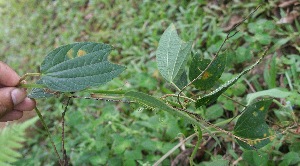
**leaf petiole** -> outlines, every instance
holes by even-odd
[[[22,84],[20,83],[28,77],[31,76],[39,76],[42,74],[40,73],[27,73],[21,77],[19,83],[20,84]]]

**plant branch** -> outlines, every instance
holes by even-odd
[[[184,144],[184,143],[193,138],[198,134],[196,133],[195,133],[191,135],[179,143],[174,147],[170,150],[158,160],[153,164],[153,166],[157,166],[165,159],[169,156],[177,149]]]
[[[224,94],[221,95],[228,99],[242,106],[243,107],[247,107],[247,106],[239,102]]]
[[[64,135],[65,131],[65,115],[67,111],[67,108],[69,104],[71,98],[69,97],[67,101],[67,103],[64,110],[62,114],[62,145],[63,161],[63,165],[68,165],[68,159],[66,151],[64,141],[65,143],[64,137],[65,139]]]
[[[38,115],[41,122],[44,127],[45,128],[48,135],[51,143],[55,151],[56,155],[59,160],[59,161],[62,166],[62,161],[55,145],[50,132],[49,129],[46,124],[43,118],[43,117],[37,107],[35,107],[35,110],[37,114]]]
[[[197,132],[198,130],[197,134],[198,133],[197,137],[198,135],[198,139],[196,144],[193,150],[192,155],[191,155],[189,160],[190,162],[190,166],[191,166],[195,165],[193,161],[193,160],[195,157],[199,148],[200,144],[202,140],[202,133],[201,128],[197,126]]]
[[[163,99],[171,96],[172,97],[177,97],[177,95],[173,94],[167,94],[165,95],[161,97],[159,97]],[[180,96],[181,98],[186,99],[193,102],[197,102],[191,98],[184,96]]]

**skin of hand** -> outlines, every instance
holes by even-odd
[[[20,78],[18,74],[6,64],[0,61],[0,122],[12,121],[15,120],[20,119],[23,115],[23,111],[30,111],[34,109],[36,104],[36,102],[32,99],[28,98],[26,94],[26,89],[22,88],[18,88],[16,87],[19,83]]]

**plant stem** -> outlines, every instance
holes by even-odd
[[[162,99],[170,96],[173,97],[177,97],[177,95],[173,94],[167,94],[161,97]],[[191,98],[184,96],[180,96],[180,97],[188,100],[193,102],[197,102]]]
[[[230,100],[231,100],[236,103],[244,107],[248,107],[247,106],[239,102],[224,94],[221,95]]]
[[[200,144],[202,140],[202,132],[200,127],[198,126],[197,125],[198,135],[198,139],[193,151],[189,159],[190,161],[190,166],[191,166],[195,165],[193,161],[193,160],[195,157],[199,148]]]
[[[191,135],[182,141],[170,150],[157,161],[153,164],[153,166],[157,166],[165,159],[171,154],[178,148],[184,144],[186,142],[196,136],[196,133],[195,133]]]
[[[50,139],[50,141],[55,151],[57,157],[58,157],[60,164],[62,164],[62,162],[59,154],[53,140],[51,136],[51,134],[48,127],[47,126],[43,118],[43,117],[37,107],[35,107],[35,110],[37,114],[38,115],[40,120],[42,123],[42,124],[46,130],[48,135]]]
[[[62,147],[63,161],[63,165],[69,165],[68,163],[68,159],[65,147],[65,134],[64,136],[65,132],[65,115],[67,111],[68,106],[71,98],[68,98],[68,100],[64,110],[62,114]]]
[[[181,90],[175,83],[171,82],[172,86],[176,88],[175,89],[178,91],[182,91]]]
[[[28,77],[31,76],[39,76],[42,74],[40,73],[27,73],[21,77],[19,83],[20,84],[22,84],[20,83]]]

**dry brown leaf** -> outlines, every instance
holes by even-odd
[[[286,17],[281,18],[278,22],[277,20],[277,24],[286,24],[291,23],[300,15],[297,11],[293,11],[289,13],[286,15]]]
[[[283,8],[289,7],[289,6],[293,5],[293,6],[299,1],[297,0],[291,0],[289,1],[284,1],[279,4],[278,7]]]

